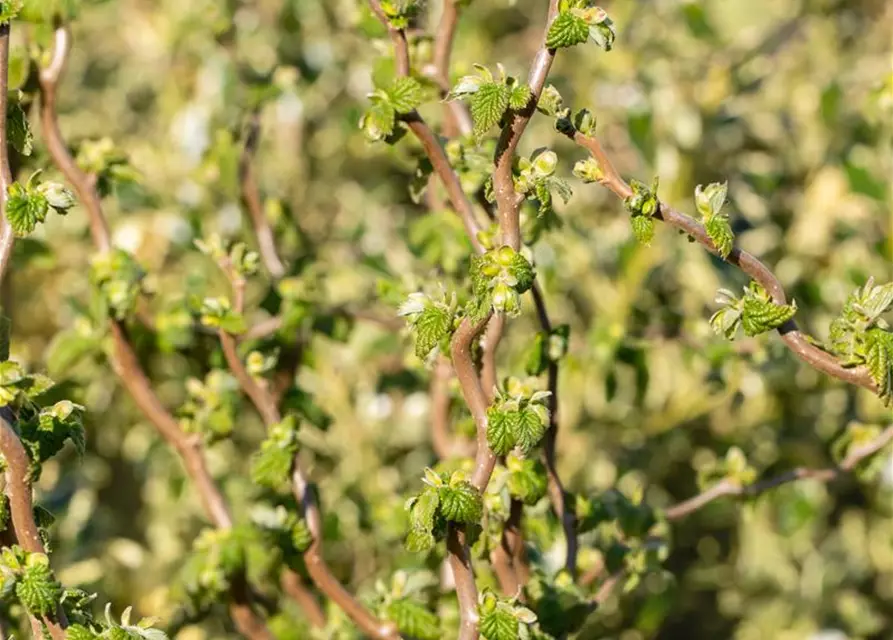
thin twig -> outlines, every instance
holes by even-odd
[[[219,529],[232,528],[232,519],[223,496],[213,479],[207,467],[200,438],[183,432],[177,422],[157,397],[132,347],[124,325],[113,319],[109,319],[109,328],[112,339],[112,367],[139,408],[169,444],[179,455],[188,475],[197,489],[207,516]],[[48,65],[40,70],[39,77],[41,92],[41,119],[44,136],[51,158],[72,186],[88,213],[92,237],[98,253],[107,253],[111,248],[109,230],[96,186],[96,176],[83,172],[72,158],[59,128],[55,105],[57,88],[70,46],[70,35],[66,27],[58,27],[55,32],[53,52]],[[264,622],[253,610],[247,588],[240,588],[240,581],[236,580],[231,591],[230,615],[240,632],[251,639],[266,640],[272,637]]]
[[[816,346],[799,330],[795,321],[791,320],[777,329],[785,345],[800,359],[815,369],[834,377],[877,393],[877,386],[868,369],[863,366],[849,368],[842,366],[833,355]],[[783,287],[773,272],[763,263],[751,254],[736,247],[724,258],[725,262],[737,267],[762,286],[769,293],[776,304],[786,304],[787,300]],[[599,182],[623,200],[632,195],[633,191],[616,170],[597,139],[575,131],[568,134],[577,144],[587,149],[599,164],[603,175]],[[655,218],[683,231],[716,256],[722,257],[702,224],[662,202]]]
[[[6,217],[6,205],[8,197],[8,188],[12,185],[13,181],[8,155],[9,143],[7,128],[8,88],[9,52],[10,24],[0,25],[0,116],[0,174],[0,209],[2,213],[0,217],[0,283],[5,275],[12,252],[15,236],[12,228]]]
[[[451,166],[440,141],[417,111],[413,111],[401,117],[408,127],[418,139],[432,164],[433,168],[445,187],[452,206],[460,216],[467,233],[476,251],[484,251],[477,237],[480,230],[475,214],[474,208],[462,187],[458,176]],[[369,5],[380,21],[387,29],[394,48],[397,76],[408,76],[410,72],[410,65],[408,45],[404,31],[391,26],[381,7],[379,0],[369,0]]]
[[[856,466],[888,445],[893,439],[893,424],[870,442],[855,449],[847,455],[838,466],[819,469],[799,467],[776,476],[764,479],[749,485],[741,485],[729,479],[724,479],[698,495],[677,504],[665,510],[665,515],[669,521],[675,521],[685,517],[722,497],[729,496],[742,496],[753,497],[785,484],[799,480],[810,479],[822,482],[830,482],[845,474],[852,472]]]
[[[456,0],[444,0],[442,13],[435,36],[433,60],[429,74],[437,83],[441,90],[441,95],[445,96],[450,90],[450,61],[457,27],[459,19],[459,8]],[[473,124],[469,113],[462,102],[455,100],[445,102],[446,122],[444,132],[448,137],[453,135],[457,132],[463,135],[467,135],[472,132]]]
[[[250,218],[261,259],[271,277],[278,280],[285,275],[286,269],[277,249],[272,229],[266,217],[254,168],[254,161],[260,137],[260,114],[256,108],[249,115],[245,126],[244,141],[239,160],[239,180],[241,197]]]
[[[447,358],[440,356],[435,364],[429,387],[431,422],[432,446],[437,457],[442,460],[473,455],[474,451],[474,444],[451,433],[450,424],[450,401],[449,384],[453,374],[452,366]]]
[[[550,359],[548,368],[549,412],[550,424],[543,440],[543,458],[547,472],[549,496],[554,512],[561,522],[566,542],[565,568],[573,578],[576,574],[577,556],[578,552],[577,523],[575,505],[567,505],[567,495],[557,469],[556,458],[556,445],[559,425],[558,376],[559,366],[557,362]],[[544,297],[537,282],[534,282],[531,291],[541,328],[547,336],[551,333],[552,327]]]
[[[292,475],[292,489],[314,541],[303,555],[308,572],[317,588],[343,610],[363,632],[379,640],[393,640],[399,636],[395,625],[388,621],[379,620],[348,592],[331,571],[323,556],[322,549],[323,534],[321,513],[311,486],[296,454],[293,462]],[[237,352],[236,339],[230,334],[220,329],[219,337],[225,359],[230,370],[268,428],[282,421],[282,417],[274,397],[262,382],[258,381],[249,373]],[[244,281],[234,273],[225,261],[220,264],[229,277],[234,290],[235,306],[237,310],[242,307]]]

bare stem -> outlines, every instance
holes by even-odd
[[[430,75],[440,86],[442,95],[446,95],[450,87],[450,80],[449,76],[450,62],[456,30],[459,19],[459,9],[456,0],[444,0],[442,13],[435,36],[433,62]],[[450,136],[458,132],[465,136],[472,132],[472,123],[469,112],[460,101],[448,101],[446,105],[446,122],[445,133]]]
[[[257,244],[259,253],[267,271],[275,279],[280,279],[285,275],[286,269],[279,255],[272,230],[266,217],[254,168],[254,161],[260,135],[260,113],[255,109],[249,114],[246,125],[245,138],[239,160],[239,180],[242,199],[250,218]]]
[[[8,88],[9,51],[10,24],[0,25],[0,116],[0,171],[0,209],[3,213],[0,217],[0,281],[2,281],[7,269],[12,252],[15,237],[13,230],[6,217],[6,205],[8,197],[8,188],[13,182],[8,153],[9,142],[7,130]]]
[[[830,482],[851,471],[861,462],[881,450],[893,440],[893,424],[870,442],[851,451],[842,462],[835,467],[816,469],[800,467],[769,478],[764,479],[750,485],[741,485],[728,479],[722,480],[700,494],[677,504],[665,510],[665,514],[668,520],[675,521],[683,518],[699,510],[717,499],[727,496],[743,496],[754,497],[779,486],[798,480],[811,479],[823,482]]]

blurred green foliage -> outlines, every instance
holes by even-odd
[[[249,109],[260,108],[262,127],[256,169],[280,250],[308,290],[287,295],[255,279],[249,282],[245,320],[250,326],[282,308],[309,342],[303,350],[291,407],[308,422],[299,436],[312,457],[326,516],[327,557],[349,588],[368,596],[398,568],[419,566],[401,545],[408,527],[403,501],[418,490],[420,470],[435,463],[429,436],[428,375],[404,334],[326,310],[346,307],[396,315],[386,291],[414,291],[427,274],[447,280],[467,270],[468,245],[452,212],[414,203],[409,191],[420,154],[414,142],[394,147],[369,144],[357,126],[370,94],[393,65],[380,26],[356,0],[258,0],[233,8],[212,0],[85,0],[73,25],[75,46],[59,96],[62,130],[102,179],[115,244],[134,253],[147,271],[125,288],[126,305],[146,290],[158,332],[135,333],[136,345],[160,397],[189,423],[214,422],[209,465],[244,521],[253,495],[248,455],[265,439],[264,426],[219,371],[224,364],[213,337],[193,330],[180,312],[228,289],[216,266],[192,248],[193,240],[217,232],[225,239],[254,241],[239,202],[237,171],[242,121]],[[617,36],[611,54],[580,46],[563,51],[550,78],[569,102],[588,105],[597,116],[599,133],[622,174],[646,180],[660,174],[661,199],[692,212],[695,185],[728,180],[730,222],[740,245],[774,266],[806,330],[823,340],[850,293],[872,274],[882,283],[893,278],[891,8],[880,0],[658,0],[609,4]],[[558,465],[569,491],[589,495],[615,488],[662,508],[699,492],[697,478],[737,447],[760,474],[832,464],[831,447],[851,422],[888,425],[892,415],[875,396],[824,377],[798,362],[773,335],[727,343],[709,329],[715,290],[745,285],[744,276],[662,227],[647,248],[636,243],[621,204],[570,176],[583,152],[554,132],[548,118],[535,118],[519,152],[550,146],[559,154],[557,173],[575,186],[572,201],[554,203],[561,230],[543,235],[532,249],[554,322],[570,326],[568,353],[561,366]],[[62,582],[179,626],[181,638],[225,637],[225,610],[193,626],[183,616],[170,582],[206,524],[179,464],[114,379],[91,327],[90,246],[86,217],[78,205],[66,217],[52,216],[17,247],[3,305],[13,324],[12,357],[31,371],[50,370],[71,398],[83,406],[88,449],[80,462],[72,452],[45,464],[38,485],[41,504],[53,510],[53,565]],[[588,620],[579,638],[817,638],[820,630],[839,630],[843,637],[888,637],[893,631],[893,461],[885,453],[879,477],[789,484],[751,501],[720,500],[672,527],[667,576],[649,575],[633,593],[617,593]],[[522,78],[542,35],[545,2],[476,0],[463,12],[454,55],[455,77],[474,72],[471,64],[503,62],[509,74]],[[499,355],[502,371],[521,372],[538,325],[526,296]],[[33,82],[25,48],[47,43],[47,31],[13,31],[13,88]],[[530,541],[557,540],[557,548],[540,548],[545,568],[560,569],[563,553],[552,514],[524,533]],[[298,610],[287,605],[273,624],[279,638],[309,637]],[[426,119],[439,123],[443,108],[435,99],[421,106]],[[48,165],[36,125],[32,164]],[[455,612],[440,609],[445,638],[455,629]],[[413,41],[416,58],[431,57],[431,42]],[[583,569],[595,560],[582,537]],[[464,417],[456,388],[455,419]]]

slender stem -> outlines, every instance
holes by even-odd
[[[433,62],[430,76],[440,85],[442,97],[448,93],[450,86],[450,61],[457,27],[459,19],[459,9],[456,0],[444,0],[442,13],[435,36]],[[461,101],[453,100],[445,103],[446,121],[444,132],[449,137],[458,132],[465,136],[472,132],[473,125],[469,112]]]
[[[478,624],[479,618],[477,607],[477,590],[464,528],[450,522],[448,526],[446,543],[449,563],[453,573],[460,610],[460,624],[458,640],[477,640],[479,636]]]
[[[323,556],[322,543],[323,539],[322,516],[311,486],[302,468],[299,458],[295,455],[292,471],[292,489],[314,541],[303,555],[308,572],[316,587],[343,610],[363,632],[379,640],[392,640],[399,637],[394,623],[379,620],[348,592],[332,573]],[[268,427],[280,422],[282,418],[275,399],[268,389],[252,377],[237,353],[235,337],[221,330],[219,336],[225,359],[230,370]],[[241,288],[239,282],[223,263],[224,270],[231,276],[236,292]]]
[[[544,88],[555,54],[555,50],[546,48],[544,43],[536,54],[528,76],[528,83],[532,92],[532,98],[527,106],[519,111],[512,112],[508,125],[503,130],[496,151],[493,184],[497,207],[497,212],[504,242],[517,251],[521,244],[519,213],[520,201],[515,193],[512,169],[514,156],[518,145],[536,108],[538,100]],[[547,24],[543,39],[545,43],[545,34],[558,10],[558,0],[550,0]]]
[[[258,251],[268,273],[275,279],[280,279],[285,275],[286,269],[277,249],[272,229],[266,217],[254,168],[254,161],[260,137],[260,114],[256,108],[249,114],[246,125],[245,138],[239,160],[239,177],[241,197],[249,215],[258,247]]]
[[[8,153],[9,143],[7,128],[8,90],[10,24],[0,25],[0,117],[0,161],[0,210],[2,214],[0,218],[0,281],[2,281],[7,269],[12,252],[15,237],[13,230],[6,217],[5,213],[9,187],[13,182]]]
[[[473,455],[474,451],[474,444],[451,433],[450,424],[450,400],[449,385],[453,372],[449,359],[440,356],[435,365],[429,388],[429,393],[431,405],[431,420],[432,446],[437,457],[442,460]]]
[[[211,521],[219,528],[226,529],[232,527],[232,519],[225,500],[207,468],[200,438],[183,432],[174,418],[157,397],[135,353],[123,324],[110,318],[109,327],[112,340],[112,367],[139,408],[179,456],[200,497],[205,511]],[[89,217],[92,238],[99,254],[111,250],[110,234],[96,186],[96,177],[82,171],[71,156],[58,125],[56,109],[56,91],[71,45],[69,32],[65,26],[55,29],[54,48],[48,65],[41,69],[39,76],[41,92],[41,120],[44,136],[51,158],[75,190]],[[268,640],[272,637],[264,622],[253,609],[247,587],[236,579],[231,590],[230,614],[240,633],[251,639]]]
[[[473,205],[463,190],[458,176],[450,164],[443,147],[440,141],[417,111],[413,111],[401,117],[408,127],[418,139],[432,164],[434,171],[438,176],[446,189],[451,205],[460,216],[467,233],[476,251],[482,252],[483,248],[477,238],[480,228],[476,219]],[[398,76],[408,76],[410,72],[409,50],[404,31],[392,27],[381,7],[380,0],[369,0],[369,5],[383,25],[387,28],[394,50],[396,71]]]
[[[854,450],[836,467],[817,469],[799,467],[775,476],[761,480],[753,484],[744,486],[727,479],[721,481],[699,494],[664,510],[668,520],[675,521],[685,517],[722,497],[729,496],[757,496],[769,490],[797,480],[811,479],[823,482],[830,482],[851,471],[861,462],[881,450],[893,440],[893,424],[870,442]]]
[[[327,621],[324,613],[313,593],[306,588],[299,574],[289,569],[283,572],[280,579],[280,583],[284,592],[289,595],[290,598],[296,602],[307,615],[311,624],[315,627],[322,628],[326,626]]]
[[[566,542],[566,551],[565,568],[571,576],[575,576],[578,548],[576,513],[573,505],[567,505],[567,495],[557,470],[556,459],[556,445],[559,423],[558,380],[558,363],[550,360],[548,371],[549,408],[550,424],[543,441],[543,457],[547,472],[549,496],[556,516],[561,520]],[[538,283],[534,282],[531,293],[533,298],[541,328],[547,335],[551,333],[552,327],[544,297]]]
[[[791,320],[777,329],[783,342],[801,360],[819,371],[844,381],[877,392],[877,386],[867,368],[863,366],[849,368],[841,365],[833,355],[814,345],[799,329],[795,321]],[[787,300],[783,287],[773,272],[761,261],[749,253],[735,247],[724,260],[740,269],[763,287],[777,304],[786,304]],[[599,163],[604,177],[599,182],[622,199],[632,195],[632,190],[612,165],[599,141],[595,138],[573,131],[569,136],[578,144],[588,150]],[[713,254],[721,257],[703,225],[692,218],[661,202],[656,218],[686,233]]]

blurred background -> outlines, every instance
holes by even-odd
[[[356,127],[367,96],[392,63],[379,26],[356,0],[258,0],[234,7],[215,0],[84,0],[73,23],[74,47],[60,94],[61,127],[74,147],[107,137],[124,158],[105,202],[117,244],[135,252],[149,273],[157,332],[136,331],[139,350],[162,398],[174,410],[187,402],[186,381],[223,366],[214,340],[191,331],[190,300],[227,293],[224,279],[191,242],[212,232],[253,241],[239,198],[236,171],[242,121],[259,104],[262,126],[256,166],[267,211],[283,254],[318,308],[297,377],[308,452],[327,516],[328,554],[340,575],[361,593],[417,559],[402,551],[403,502],[433,458],[429,432],[428,370],[412,355],[408,339],[388,325],[320,310],[349,308],[378,319],[396,316],[386,291],[411,290],[430,275],[448,279],[461,272],[469,249],[456,215],[414,204],[407,191],[420,153],[414,142],[371,146]],[[820,340],[849,293],[872,275],[881,282],[893,279],[893,137],[893,6],[881,0],[641,0],[605,4],[618,29],[614,52],[583,46],[561,52],[551,78],[569,104],[596,112],[601,137],[623,175],[648,182],[659,174],[661,199],[692,212],[695,185],[728,179],[731,217],[740,245],[770,264],[799,307],[798,322]],[[583,152],[555,133],[548,118],[537,116],[522,144],[522,154],[549,145],[561,156],[559,172],[575,186],[571,203],[558,205],[562,228],[543,235],[532,248],[553,321],[571,325],[571,352],[561,366],[559,465],[570,491],[643,490],[651,505],[666,506],[697,493],[697,472],[737,445],[760,473],[831,464],[831,444],[850,423],[888,425],[893,417],[878,399],[803,367],[774,336],[728,342],[713,335],[708,324],[718,287],[739,291],[747,279],[664,227],[649,249],[635,244],[622,205],[597,185],[582,185],[569,174]],[[46,370],[87,408],[88,452],[80,462],[73,453],[46,464],[39,487],[43,501],[56,515],[54,563],[62,579],[143,614],[172,619],[178,610],[170,581],[203,523],[200,509],[172,455],[122,391],[102,354],[103,339],[88,321],[90,244],[85,213],[77,208],[18,244],[5,298],[13,320],[13,356],[33,370]],[[579,637],[792,639],[893,638],[893,462],[886,453],[881,473],[871,481],[799,482],[750,501],[722,500],[673,526],[668,568],[676,581],[646,581],[637,592],[610,600]],[[522,78],[543,34],[545,1],[474,0],[463,16],[454,53],[454,77],[497,62]],[[233,434],[210,447],[210,462],[241,518],[251,496],[246,455],[264,436],[261,422],[223,379]],[[528,300],[523,317],[510,323],[501,354],[501,374],[519,373],[536,319]],[[261,276],[249,287],[249,323],[266,319],[275,297]],[[48,34],[18,29],[14,41],[19,86],[34,80],[23,52]],[[223,625],[215,620],[181,630],[182,638],[224,637]],[[35,165],[48,164],[35,115]],[[442,121],[442,106],[433,100],[421,110],[434,124]],[[430,42],[415,43],[416,61],[430,55]],[[468,420],[456,400],[455,424]],[[438,16],[438,0],[430,0],[432,25]]]

